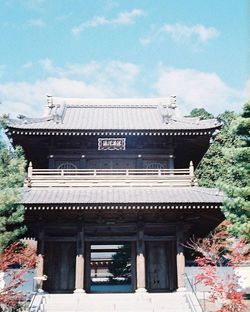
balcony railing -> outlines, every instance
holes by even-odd
[[[133,185],[142,186],[158,185],[167,186],[193,186],[195,181],[193,164],[191,161],[189,168],[181,169],[33,169],[31,162],[28,169],[28,175],[26,181],[27,186],[31,187],[60,186],[113,186],[111,185],[120,186],[129,186]]]

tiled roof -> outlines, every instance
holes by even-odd
[[[112,203],[116,204],[131,203],[178,203],[221,203],[223,199],[222,194],[217,189],[213,189],[200,187],[88,187],[80,188],[82,187],[68,188],[53,187],[49,188],[25,188],[23,192],[23,204],[27,205],[38,204],[88,204],[107,204]]]
[[[206,130],[218,128],[219,125],[216,119],[202,120],[198,118],[182,117],[178,111],[175,104],[175,99],[171,98],[161,99],[62,99],[53,97],[53,102],[47,108],[46,116],[42,118],[23,118],[19,120],[9,120],[9,128],[37,130],[54,130],[63,131],[68,130],[75,131],[130,130],[161,130],[165,131],[178,130]]]

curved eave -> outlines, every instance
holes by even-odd
[[[216,129],[220,128],[220,125],[212,128],[198,129],[165,129],[167,130],[159,129],[127,129],[121,130],[121,129],[89,130],[62,130],[42,129],[44,130],[38,129],[26,129],[20,128],[8,127],[8,133],[10,136],[15,135],[38,136],[85,136],[83,135],[90,136],[111,136],[109,135],[116,136],[138,136],[142,135],[157,136],[166,136],[170,135],[175,136],[195,136],[206,135],[211,136]]]
[[[74,203],[56,204],[58,203],[49,204],[40,203],[32,204],[24,204],[26,210],[34,210],[38,211],[51,210],[60,211],[71,210],[75,211],[86,210],[107,210],[111,211],[126,210],[130,211],[143,210],[181,210],[179,211],[188,210],[211,210],[209,209],[217,210],[221,208],[222,204],[213,202],[204,204],[190,203],[189,204],[183,203],[184,204],[176,203],[167,204],[157,203],[127,203],[119,204],[110,202],[112,203],[79,204]]]
[[[211,189],[200,187],[152,187],[147,186],[143,187],[91,187],[69,188],[65,187],[23,188],[23,198],[22,203],[27,207],[31,207],[36,206],[38,209],[43,207],[55,207],[59,210],[67,209],[67,207],[73,207],[77,210],[82,209],[86,209],[86,207],[96,207],[92,209],[100,209],[105,206],[108,209],[125,209],[124,207],[131,209],[141,209],[142,206],[146,209],[189,209],[193,208],[202,209],[219,208],[223,200],[222,194],[216,189]]]

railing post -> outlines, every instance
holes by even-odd
[[[190,182],[191,186],[194,186],[195,184],[195,179],[194,170],[194,166],[192,161],[190,161],[189,172],[190,178]]]
[[[161,169],[158,169],[158,175],[161,176]]]
[[[194,166],[192,161],[190,161],[189,170],[189,175],[192,177],[194,177]]]
[[[96,176],[96,169],[94,169],[94,176]]]
[[[61,176],[64,176],[64,171],[65,170],[61,169]]]
[[[129,170],[127,168],[126,170],[126,176],[130,175],[129,174]]]
[[[28,171],[28,178],[31,178],[32,176],[33,171],[32,162],[29,162]]]

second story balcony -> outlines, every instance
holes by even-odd
[[[168,186],[170,187],[191,186],[195,185],[194,167],[191,161],[189,168],[179,169],[33,169],[31,162],[28,169],[28,175],[25,184],[29,187],[82,187],[105,186],[153,186]]]

